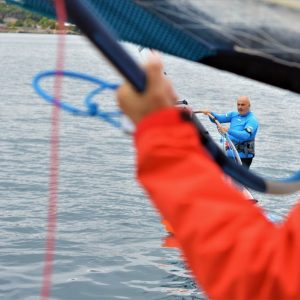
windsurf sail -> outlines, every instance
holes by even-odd
[[[119,39],[157,50],[193,61],[231,72],[269,84],[295,92],[300,93],[300,2],[296,0],[262,0],[258,1],[232,0],[213,1],[209,0],[196,1],[192,0],[124,0],[120,1],[102,0],[84,0],[85,4],[90,6],[95,15],[105,21],[117,34]],[[24,7],[51,17],[55,17],[55,10],[52,0],[5,0],[9,3],[19,4]]]
[[[140,1],[128,0],[120,1],[98,0],[65,0],[69,19],[75,23],[86,35],[94,44],[113,64],[133,85],[139,91],[143,91],[146,86],[146,81],[145,74],[134,61],[116,41],[103,22],[97,19],[97,15],[92,12],[102,13],[113,12],[116,14],[110,15],[112,24],[116,20],[116,15],[123,25],[137,22],[144,27],[152,28],[153,16],[145,15],[141,5],[152,1]],[[243,185],[255,190],[266,193],[281,194],[294,192],[300,189],[300,170],[288,178],[274,181],[265,179],[241,167],[230,161],[209,136],[206,135],[206,130],[193,113],[192,120],[197,128],[199,133],[200,140],[209,152],[216,163],[220,165],[224,172]],[[31,9],[50,15],[54,15],[53,1],[49,0],[15,0],[10,2],[17,3]],[[216,48],[210,48],[211,45],[204,42],[201,48],[202,53],[201,60],[210,56],[217,55]],[[138,30],[131,29],[127,32],[131,38],[141,34]],[[159,23],[157,30],[165,29],[165,24]],[[293,63],[289,66],[299,71],[298,65]],[[163,31],[160,35],[154,37],[158,39],[158,45]],[[169,4],[173,3],[166,0],[159,2]],[[298,79],[294,77],[290,79],[295,83]],[[201,45],[195,46],[194,53],[198,53],[196,48]],[[170,40],[171,44],[178,40]],[[133,11],[137,14],[132,15]],[[190,39],[187,44],[192,41]],[[113,8],[117,10],[110,10]],[[171,29],[177,29],[176,27]]]

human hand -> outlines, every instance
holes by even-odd
[[[144,67],[146,74],[147,81],[146,86],[146,90],[142,93],[138,93],[129,82],[125,82],[117,91],[117,98],[119,106],[124,113],[136,124],[145,116],[155,111],[175,105],[177,96],[172,86],[171,82],[167,79],[163,73],[163,66],[160,58],[158,54],[152,53]]]
[[[219,132],[223,134],[227,133],[229,129],[228,127],[224,126],[223,126],[219,124],[218,127]]]
[[[211,114],[210,110],[206,108],[205,109],[201,109],[200,112],[206,115],[207,115]]]

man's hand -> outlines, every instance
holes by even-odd
[[[224,134],[228,132],[229,128],[225,126],[223,126],[220,124],[217,125],[217,126],[220,133]]]
[[[163,66],[160,58],[158,54],[152,54],[149,58],[148,62],[144,65],[144,71],[145,69],[147,79],[145,92],[141,93],[137,92],[130,83],[126,82],[117,90],[117,97],[119,106],[124,113],[136,124],[145,116],[155,111],[165,108],[174,106],[176,102],[177,97],[170,81],[166,79],[165,75],[163,73]]]
[[[211,111],[209,109],[205,108],[206,109],[202,109],[199,111],[205,115],[207,115],[211,114]]]

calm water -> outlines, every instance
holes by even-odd
[[[162,247],[165,234],[158,217],[134,179],[134,152],[130,138],[107,124],[96,119],[76,117],[62,111],[60,117],[60,170],[56,249],[53,280],[52,299],[204,299],[204,295],[197,289],[176,250]],[[31,82],[33,75],[42,70],[54,69],[57,37],[48,35],[0,34],[0,53],[1,61],[0,84],[1,147],[0,170],[0,233],[0,299],[38,299],[42,282],[43,263],[47,220],[48,200],[49,141],[51,126],[51,108],[32,91]],[[299,154],[300,122],[297,117],[300,111],[300,101],[299,96],[232,75],[164,55],[166,71],[173,81],[180,96],[188,100],[195,109],[208,107],[219,113],[235,109],[235,100],[238,95],[246,94],[252,97],[252,108],[261,123],[257,139],[257,156],[251,169],[267,177],[278,178],[286,176],[300,168]],[[120,78],[85,39],[75,36],[67,38],[66,68],[102,77],[114,82],[122,82]],[[263,208],[284,217],[288,210],[295,202],[297,195],[278,197],[254,193]],[[64,98],[79,106],[91,86],[85,83],[69,81],[64,84]],[[101,105],[108,109],[115,108],[114,95],[106,92],[101,98]],[[204,118],[200,117],[213,136],[218,138],[214,126]],[[126,45],[138,60],[144,60],[135,47]],[[52,81],[44,84],[51,91]]]

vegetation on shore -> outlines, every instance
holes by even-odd
[[[57,23],[55,20],[47,18],[38,14],[32,13],[20,7],[13,5],[8,5],[0,0],[0,32],[19,32],[42,33],[55,33],[57,29]],[[76,27],[72,25],[67,25],[68,33],[72,33],[74,34],[79,33]]]

